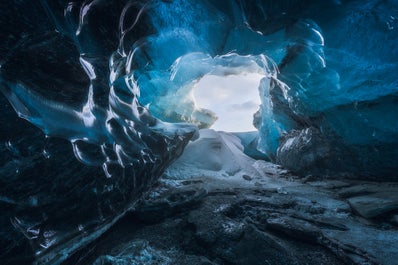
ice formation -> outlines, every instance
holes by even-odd
[[[202,177],[205,176],[211,178],[223,178],[242,179],[244,175],[253,177],[262,176],[255,167],[256,160],[244,154],[244,148],[239,137],[227,132],[218,132],[211,129],[203,129],[199,131],[199,138],[188,145],[184,151],[184,155],[166,169],[165,174],[169,179],[181,179]]]
[[[1,177],[0,202],[5,214],[1,218],[1,259],[15,258],[14,254],[22,251],[21,259],[35,259],[41,262],[60,262],[76,249],[97,237],[129,209],[147,188],[180,154],[198,128],[209,128],[216,118],[213,112],[196,105],[192,95],[196,82],[207,75],[223,76],[255,73],[264,76],[259,85],[260,109],[255,113],[253,123],[259,132],[238,134],[246,154],[277,162],[301,175],[313,174],[318,175],[350,174],[367,179],[396,179],[398,166],[398,86],[396,76],[398,68],[397,28],[398,6],[395,0],[372,0],[364,2],[358,0],[326,1],[305,0],[283,1],[182,0],[112,1],[99,0],[79,1],[58,0],[57,1],[5,1],[1,2],[0,90],[5,97],[1,96],[0,171]]]

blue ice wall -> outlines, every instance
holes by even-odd
[[[198,109],[189,97],[189,92],[200,77],[207,74],[225,75],[240,72],[263,72],[266,77],[260,85],[259,92],[263,103],[254,121],[259,131],[258,147],[268,158],[281,164],[297,173],[323,175],[350,174],[367,178],[394,179],[397,165],[397,133],[396,110],[397,83],[395,76],[397,69],[396,27],[397,5],[394,1],[324,1],[320,3],[313,1],[241,1],[237,3],[232,1],[190,3],[174,1],[172,5],[162,2],[148,7],[148,14],[162,14],[157,20],[150,19],[153,31],[138,42],[141,46],[130,56],[140,62],[137,78],[141,91],[141,100],[157,117],[171,122],[186,121],[206,128],[213,120],[209,112]],[[175,10],[185,9],[184,18],[176,19]],[[234,62],[222,60],[226,55],[235,56]],[[249,67],[247,61],[253,61],[257,66]],[[246,57],[245,62],[237,57]],[[265,59],[259,63],[260,57]]]
[[[209,127],[215,118],[211,111],[202,109],[195,105],[191,92],[196,82],[205,75],[211,74],[220,76],[250,72],[262,73],[265,77],[258,88],[262,103],[253,121],[258,130],[258,136],[239,134],[242,139],[250,144],[248,152],[279,163],[301,175],[353,175],[359,178],[383,180],[397,179],[398,159],[398,91],[396,78],[398,58],[398,2],[391,0],[317,1],[313,0],[211,1],[176,0],[120,1],[93,0],[87,1],[2,1],[0,5],[0,65],[1,117],[0,206],[3,214],[0,218],[1,229],[0,258],[22,263],[32,259],[57,262],[64,259],[76,249],[97,237],[129,209],[176,157],[195,133],[196,127]]]

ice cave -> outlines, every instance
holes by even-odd
[[[208,265],[398,264],[398,0],[134,0],[18,0],[0,2],[0,208],[0,264],[125,265]]]

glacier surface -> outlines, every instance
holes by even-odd
[[[264,76],[258,87],[261,104],[253,119],[257,132],[235,134],[241,139],[242,149],[246,154],[278,163],[300,175],[347,175],[364,179],[397,180],[398,160],[398,87],[396,75],[398,71],[398,3],[393,0],[350,0],[236,1],[184,0],[110,1],[100,0],[78,1],[56,0],[24,1],[1,2],[0,84],[1,98],[0,164],[1,186],[0,190],[1,226],[0,258],[11,262],[60,262],[75,250],[93,240],[121,217],[182,152],[188,141],[198,136],[197,128],[209,128],[217,118],[213,111],[197,106],[192,90],[200,79],[208,75],[223,76],[255,73]]]

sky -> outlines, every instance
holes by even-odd
[[[249,74],[222,76],[206,75],[197,83],[194,89],[194,96],[197,106],[211,110],[218,116],[218,119],[211,128],[215,130],[234,132],[239,132],[252,131],[256,130],[252,124],[253,120],[253,115],[258,109],[260,104],[260,98],[258,88],[259,82],[263,76],[254,72]]]

